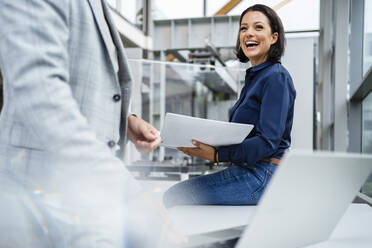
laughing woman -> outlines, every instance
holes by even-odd
[[[248,136],[241,144],[228,146],[214,147],[194,141],[197,148],[178,148],[183,152],[188,155],[218,162],[228,162],[232,163],[227,168],[219,172],[190,179],[179,183],[170,188],[164,195],[164,204],[168,207],[179,205],[210,204],[227,205],[253,205],[257,203],[276,169],[285,151],[290,147],[295,98],[296,94],[290,74],[281,64],[280,60],[284,52],[285,41],[283,24],[275,11],[264,5],[254,5],[245,10],[240,16],[240,29],[237,41],[236,52],[238,59],[242,62],[250,62],[252,67],[247,70],[245,78],[245,83],[238,100],[230,111],[229,116],[231,122],[253,124],[254,128]]]

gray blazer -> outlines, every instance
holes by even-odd
[[[77,224],[72,222],[70,227],[78,227],[86,233],[92,232],[97,233],[102,224],[97,222],[95,227],[94,222],[103,218],[93,218],[95,211],[89,213],[80,209],[90,209],[98,203],[109,207],[121,207],[123,190],[129,198],[141,189],[138,184],[115,155],[119,143],[123,149],[125,142],[126,123],[131,91],[131,77],[123,47],[119,35],[112,22],[106,5],[101,6],[101,0],[0,0],[0,67],[3,75],[4,91],[4,104],[0,117],[0,170],[11,174],[28,189],[38,193],[44,206],[47,210],[51,199],[55,200],[51,214],[56,214],[60,202],[67,209],[81,212],[69,213],[76,217],[69,219],[81,221]],[[106,225],[123,221],[116,216],[110,216],[114,219],[107,220]],[[112,41],[118,52],[112,51]],[[111,235],[112,229],[104,227],[107,231]],[[61,221],[61,225],[67,225],[67,221]],[[61,199],[56,200],[58,191]],[[81,208],[81,204],[91,207]],[[115,74],[115,64],[118,70]],[[100,197],[101,201],[95,202]],[[56,223],[60,218],[55,218]]]
[[[131,91],[131,77],[123,45],[110,17],[106,4],[101,5],[101,0],[0,0],[0,67],[2,71],[4,84],[4,104],[0,117],[0,169],[7,169],[33,184],[52,180],[56,169],[68,168],[81,171],[85,168],[90,169],[120,169],[125,179],[132,181],[128,171],[124,169],[121,161],[114,156],[120,145],[123,150],[126,140],[126,123]],[[113,41],[118,53],[109,50]],[[118,65],[118,73],[115,73],[115,64]]]

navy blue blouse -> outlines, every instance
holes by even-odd
[[[267,61],[257,66],[249,68],[246,73],[245,84],[238,100],[232,108],[229,114],[230,122],[253,124],[254,128],[247,137],[241,144],[219,147],[218,152],[218,157],[220,162],[231,162],[236,164],[249,165],[253,165],[263,158],[281,158],[287,148],[289,148],[291,141],[291,132],[293,120],[294,108],[296,93],[290,74],[278,61],[277,63]]]

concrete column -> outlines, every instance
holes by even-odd
[[[163,125],[165,117],[166,107],[166,68],[167,64],[165,62],[161,62],[160,67],[160,128],[159,126],[160,129]],[[164,159],[165,152],[165,148],[162,146],[161,145],[159,152],[159,161],[163,161]],[[165,61],[165,55],[166,54],[162,53],[162,61]]]
[[[351,0],[350,23],[351,24],[350,35],[350,97],[352,97],[359,87],[362,82],[363,68],[363,34],[364,12],[364,0]],[[349,103],[349,119],[348,121],[349,135],[348,152],[356,152],[358,153],[362,151],[362,105],[360,101],[353,101]]]
[[[3,97],[3,83],[1,71],[0,72],[0,113],[3,105],[3,100],[4,102]]]
[[[333,0],[320,0],[320,24],[319,47],[319,76],[318,80],[319,84],[318,91],[318,100],[317,104],[319,108],[316,110],[320,112],[320,130],[318,139],[320,140],[320,147],[317,149],[326,150],[332,150],[333,124],[332,114],[333,110],[332,83],[332,74],[333,52],[332,20],[333,14]]]
[[[334,9],[335,13],[334,18],[334,35],[335,39],[334,42],[335,46],[334,51],[334,151],[346,151],[348,146],[348,133],[347,123],[348,121],[347,110],[348,78],[348,49],[349,35],[348,31],[349,27],[349,12],[350,0],[338,0],[334,2]]]

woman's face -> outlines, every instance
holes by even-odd
[[[269,21],[267,17],[262,13],[258,11],[248,11],[243,17],[240,26],[240,45],[245,55],[251,62],[252,66],[258,65],[266,61],[270,47],[273,44],[277,41],[278,37],[278,32],[272,33]]]

